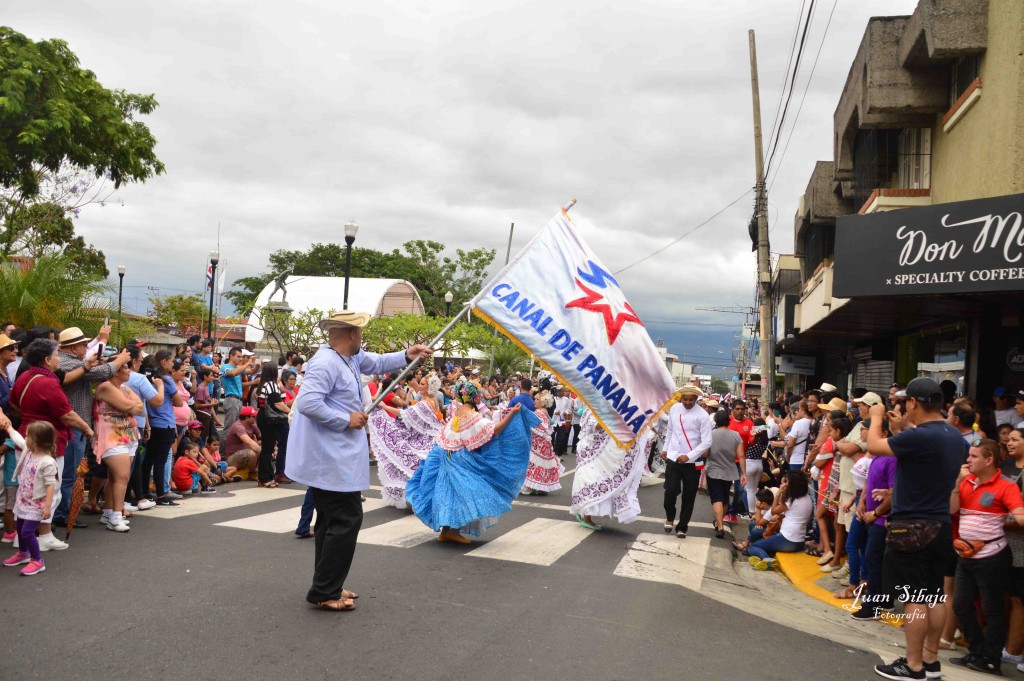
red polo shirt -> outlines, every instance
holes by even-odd
[[[742,421],[737,421],[731,414],[728,429],[738,433],[744,445],[744,452],[745,454],[750,445],[754,442],[755,436],[753,432],[754,425],[752,420],[747,418]],[[739,463],[739,458],[736,462]]]
[[[971,559],[983,558],[994,555],[1007,547],[1004,526],[1006,516],[1016,509],[1024,506],[1024,500],[1017,486],[997,471],[996,476],[988,482],[977,485],[977,475],[969,475],[960,485],[959,535],[962,539],[981,540],[992,540],[977,552]]]

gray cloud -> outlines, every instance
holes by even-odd
[[[571,196],[580,199],[573,213],[595,251],[616,271],[678,237],[754,184],[747,28],[757,30],[765,134],[772,123],[799,4],[793,0],[705,3],[513,2],[497,8],[483,2],[340,4],[314,1],[266,4],[240,2],[56,2],[8,6],[4,22],[34,38],[62,37],[106,86],[156,94],[162,106],[146,120],[156,135],[168,175],[119,191],[124,207],[87,208],[78,229],[107,254],[110,265],[127,264],[127,285],[202,290],[206,258],[221,223],[221,248],[231,279],[263,270],[268,251],[341,238],[341,226],[352,216],[361,223],[359,244],[389,250],[412,238],[435,238],[452,246],[497,248],[503,257],[509,222],[516,221],[515,247],[521,247]],[[695,312],[696,305],[752,304],[754,259],[745,230],[752,203],[745,199],[705,228],[656,257],[622,274],[621,283],[644,318],[738,324],[738,319]],[[792,249],[792,217],[815,160],[830,158],[832,113],[869,16],[912,12],[914,1],[873,1],[838,5],[800,120],[770,195],[774,252]],[[794,116],[831,6],[819,2],[789,116]],[[650,324],[651,331],[681,345],[697,341],[683,326]]]

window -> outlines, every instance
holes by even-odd
[[[980,75],[980,55],[967,56],[954,61],[951,67],[950,80],[950,87],[949,106],[952,108],[960,97],[967,89]]]
[[[905,189],[930,189],[930,154],[931,130],[927,128],[904,129],[900,134],[898,145],[899,160],[898,177],[896,186]]]

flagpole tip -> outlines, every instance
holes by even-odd
[[[577,200],[576,198],[572,198],[569,202],[569,203],[564,206],[563,209],[564,212],[567,212],[576,204]]]

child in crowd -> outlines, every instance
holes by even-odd
[[[215,494],[213,484],[208,474],[210,469],[207,465],[198,463],[199,449],[198,444],[194,442],[187,442],[180,455],[176,458],[172,471],[172,482],[178,493],[187,494],[198,491],[202,494]]]
[[[217,435],[213,434],[208,440],[205,447],[202,450],[202,455],[205,460],[211,464],[211,471],[215,466],[218,471],[223,482],[239,482],[241,478],[236,479],[237,468],[229,466],[226,460],[223,460],[220,450],[221,441]]]
[[[17,535],[14,514],[14,508],[17,496],[17,480],[15,473],[17,462],[16,443],[9,437],[3,443],[4,452],[0,457],[0,464],[3,470],[3,486],[0,490],[0,510],[3,514],[3,530],[2,543],[16,543]]]
[[[33,576],[45,570],[36,533],[40,522],[51,518],[53,501],[57,483],[58,469],[53,455],[56,444],[56,431],[49,422],[40,420],[28,426],[24,441],[12,428],[9,434],[24,452],[14,472],[19,481],[15,512],[17,517],[16,526],[19,537],[19,551],[3,562],[4,566],[11,567],[27,564],[20,574],[24,576]]]
[[[751,543],[762,539],[766,528],[772,516],[771,510],[775,500],[775,495],[771,488],[760,488],[755,495],[755,511],[753,519],[749,526],[747,540],[741,543],[733,543],[734,547],[744,553]]]
[[[1001,446],[1005,449],[1009,439],[1010,432],[1014,429],[1012,425],[1008,423],[1005,423],[998,426],[997,432],[998,436],[997,439]]]

